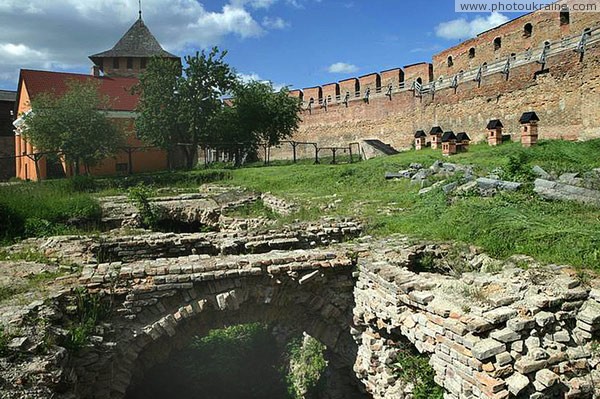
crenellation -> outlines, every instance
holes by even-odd
[[[474,38],[434,55],[432,64],[425,62],[339,81],[340,95],[338,102],[332,94],[326,106],[314,107],[301,113],[302,122],[294,140],[302,142],[314,142],[321,146],[343,146],[366,139],[379,139],[397,149],[411,149],[414,131],[427,130],[432,126],[441,125],[456,132],[465,132],[477,143],[486,136],[485,125],[491,119],[502,119],[507,133],[514,140],[521,137],[520,114],[532,110],[536,111],[541,119],[537,129],[539,139],[585,140],[600,135],[600,118],[592,106],[598,82],[596,77],[599,66],[599,26],[598,13],[570,13],[569,23],[561,25],[559,12],[534,12],[483,33]],[[288,145],[272,149],[271,159],[288,159],[292,156]],[[379,75],[381,90],[370,90],[368,101],[364,101],[368,86],[378,86],[373,81]],[[579,53],[578,49],[584,30],[589,28],[583,54]],[[531,136],[524,135],[523,145],[532,145]],[[315,156],[309,151],[302,151],[300,157]],[[501,40],[499,48],[493,48],[496,37]],[[304,108],[307,109],[309,96],[304,96]],[[315,104],[319,104],[317,94],[313,94]],[[421,90],[414,86],[418,78]]]

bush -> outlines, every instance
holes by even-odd
[[[77,193],[66,187],[69,183],[59,183],[49,182],[40,184],[36,183],[25,183],[12,186],[0,187],[0,241],[12,241],[16,239],[65,233],[74,230],[69,225],[71,221],[76,220],[93,225],[99,222],[101,217],[101,210],[98,202],[89,193]]]
[[[83,175],[81,176],[75,176],[70,178],[66,180],[67,184],[71,191],[78,192],[94,192],[98,190],[98,185],[96,180],[94,177],[87,175]]]
[[[129,189],[128,193],[128,197],[130,200],[137,208],[139,212],[142,224],[145,228],[156,229],[159,219],[159,213],[157,207],[150,202],[150,197],[154,195],[153,190],[141,184]]]
[[[304,339],[298,339],[291,342],[288,347],[289,363],[289,370],[286,376],[288,388],[288,393],[292,399],[314,398],[319,396],[319,392],[323,389],[324,381],[324,373],[327,367],[327,363],[324,356],[325,346],[315,339],[307,335]]]

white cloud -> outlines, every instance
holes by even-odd
[[[421,47],[415,47],[408,52],[413,53],[417,53],[424,52],[422,53],[436,52],[442,50],[443,48],[442,46],[435,44],[431,46]]]
[[[232,4],[243,7],[246,4],[255,9],[266,9],[270,8],[273,4],[277,2],[277,0],[232,0]]]
[[[435,28],[436,36],[447,39],[464,39],[473,37],[480,33],[498,26],[509,21],[508,17],[495,11],[486,17],[482,17],[480,16],[470,21],[464,18],[457,19],[441,23]]]
[[[279,17],[271,18],[273,17],[264,17],[262,23],[262,24],[265,28],[272,29],[284,29],[290,26],[290,25],[291,24]]]
[[[254,81],[267,83],[271,83],[272,84],[275,91],[278,91],[285,87],[290,85],[283,83],[273,83],[272,81],[261,78],[259,74],[255,73],[250,73],[246,74],[242,73],[238,73],[237,75],[240,80],[245,83],[248,83]]]
[[[331,65],[327,68],[328,72],[333,73],[354,73],[358,71],[360,69],[355,65],[342,62],[338,62]]]
[[[0,0],[0,73],[0,87],[12,88],[16,87],[19,68],[72,70],[87,71],[91,64],[87,56],[111,48],[137,18],[137,2],[126,0],[30,0],[26,2],[19,0]],[[230,0],[225,6],[218,8],[207,8],[214,2],[206,0],[145,0],[143,4],[143,16],[146,23],[165,49],[176,54],[186,54],[191,49],[220,45],[224,38],[232,35],[244,39],[258,38],[267,33],[266,28],[274,30],[286,22],[276,17],[271,18],[272,27],[260,26],[263,21],[255,19],[253,10],[268,8],[279,0]]]

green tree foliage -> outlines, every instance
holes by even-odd
[[[324,355],[326,347],[317,340],[307,335],[304,339],[300,338],[291,342],[288,346],[289,368],[286,378],[289,397],[293,399],[314,398],[319,397],[323,388],[324,380],[324,375],[327,365]]]
[[[250,83],[239,85],[235,93],[234,104],[237,114],[239,129],[238,136],[254,146],[259,146],[264,149],[265,163],[269,161],[268,147],[277,145],[283,140],[290,138],[297,129],[300,121],[299,113],[301,108],[300,102],[295,98],[289,96],[289,91],[286,87],[276,93],[271,83],[266,83],[254,81]]]
[[[155,59],[150,61],[147,71],[141,76],[140,85],[141,97],[138,109],[140,115],[137,125],[140,137],[150,143],[166,149],[171,149],[179,145],[186,155],[186,166],[190,169],[194,166],[199,145],[207,145],[210,141],[208,129],[209,122],[221,108],[220,98],[226,93],[231,92],[236,84],[235,71],[223,60],[227,53],[215,47],[209,52],[198,52],[193,56],[186,56],[183,74],[179,73],[178,65]]]
[[[64,95],[57,95],[53,93],[43,93],[31,101],[32,112],[25,117],[25,128],[22,135],[40,152],[61,152],[67,162],[75,164],[75,174],[79,173],[79,165],[84,165],[87,170],[101,160],[115,154],[123,142],[124,135],[108,118],[103,110],[109,109],[109,98],[99,94],[99,83],[91,80],[84,82],[73,80],[67,82],[68,89]]]
[[[179,63],[168,59],[156,57],[149,61],[146,70],[140,75],[140,84],[134,89],[141,93],[138,108],[139,113],[135,123],[139,138],[147,143],[166,150],[169,155],[169,165],[172,166],[173,153],[178,143],[185,141],[185,124],[179,119],[178,86],[181,75],[181,67]]]

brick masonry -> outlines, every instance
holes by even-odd
[[[486,136],[485,126],[490,119],[501,119],[505,127],[505,134],[514,134],[518,140],[520,129],[518,119],[523,112],[534,110],[540,117],[539,129],[540,139],[587,139],[600,136],[600,118],[598,114],[600,71],[600,43],[590,43],[583,58],[571,48],[551,53],[543,66],[536,62],[512,66],[508,77],[500,72],[485,75],[480,83],[469,79],[460,80],[457,88],[446,88],[419,96],[409,89],[417,78],[424,84],[441,79],[450,79],[462,71],[475,71],[480,65],[505,60],[513,54],[524,55],[528,50],[540,52],[546,42],[559,47],[563,37],[577,37],[586,28],[599,26],[598,13],[570,13],[570,24],[561,25],[559,13],[535,13],[517,19],[433,56],[433,64],[421,63],[394,70],[340,81],[340,102],[329,101],[326,108],[319,105],[321,87],[304,90],[305,105],[311,97],[315,101],[311,108],[302,112],[302,123],[293,140],[304,142],[316,142],[321,146],[344,146],[362,139],[378,139],[398,149],[411,149],[415,130],[428,130],[433,126],[440,125],[446,130],[466,131],[476,143]],[[367,101],[362,100],[368,84],[372,85],[380,75],[381,84],[380,95]],[[280,148],[272,150],[271,158],[291,158],[291,145],[283,144]],[[298,146],[298,156],[308,158],[314,156],[314,150],[309,146]],[[382,95],[390,82],[396,90],[391,97]],[[534,31],[530,37],[524,37],[524,26],[531,23]],[[497,50],[492,49],[495,37],[502,37],[502,47]],[[343,103],[346,91],[354,101]],[[469,58],[470,48],[476,48],[475,58]],[[447,67],[447,56],[452,56],[453,66]],[[329,96],[332,92],[330,84],[325,87]],[[302,91],[294,91],[294,95],[302,98]],[[360,100],[353,94],[358,89]]]

